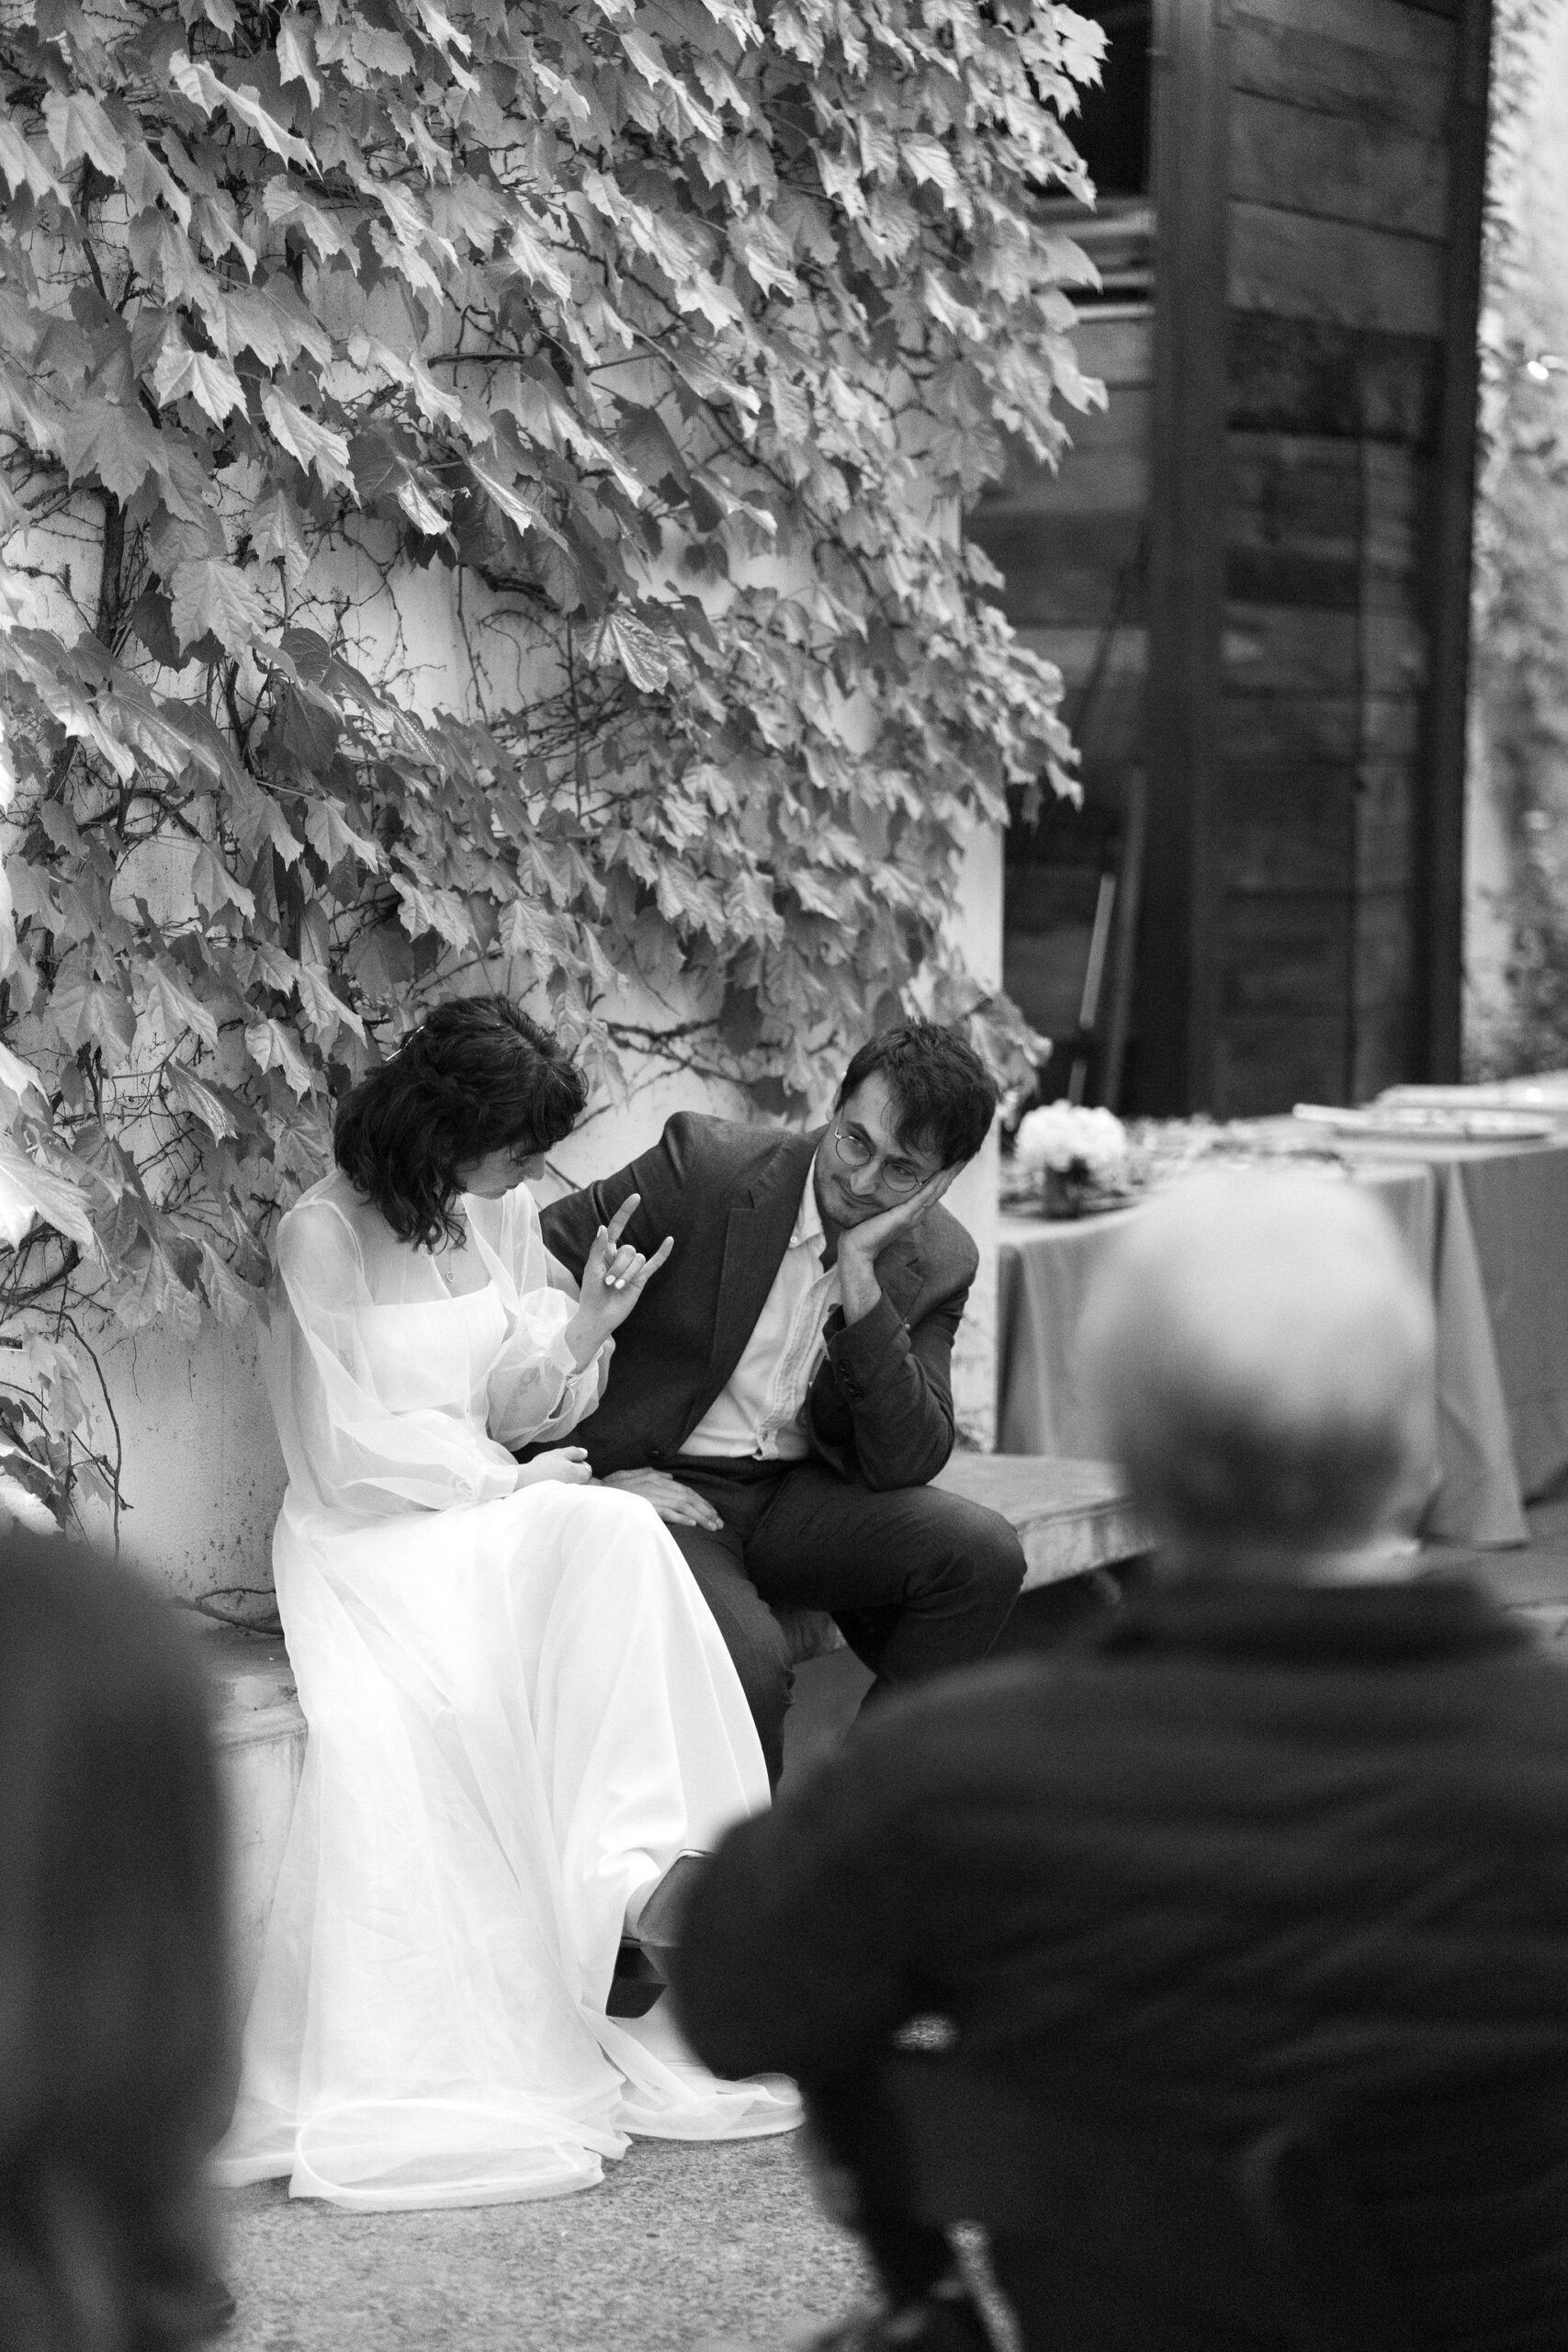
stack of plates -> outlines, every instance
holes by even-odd
[[[1398,1101],[1386,1096],[1362,1110],[1300,1103],[1293,1107],[1296,1119],[1345,1137],[1438,1142],[1523,1142],[1545,1139],[1558,1133],[1560,1121],[1568,1117],[1568,1099],[1555,1116],[1535,1110],[1477,1102],[1478,1089],[1397,1089]],[[1412,1102],[1407,1097],[1418,1093],[1423,1099]]]

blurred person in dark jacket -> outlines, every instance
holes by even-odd
[[[159,2352],[203,2339],[232,2317],[232,2302],[213,2269],[203,2166],[232,2105],[234,2066],[226,1953],[224,1833],[200,1675],[166,1608],[130,1577],[61,1542],[15,1534],[0,1538],[0,2344],[6,2352]]]
[[[785,2071],[799,2079],[886,2290],[886,2308],[821,2340],[841,2346],[959,2347],[985,2340],[939,2233],[912,2221],[889,2174],[876,2066],[915,2019],[946,2019],[960,2060],[998,2072],[1054,2113],[1117,2125],[1147,2150],[1171,2140],[1228,2167],[1258,2137],[1312,2117],[1326,2130],[1351,2210],[1424,2346],[1534,2352],[1568,2344],[1568,1685],[1559,1666],[1467,1576],[1423,1573],[1419,1557],[1378,1541],[1388,1499],[1428,1438],[1435,1344],[1428,1302],[1382,1212],[1346,1182],[1282,1173],[1195,1180],[1139,1214],[1088,1315],[1082,1345],[1111,1442],[1161,1544],[1152,1580],[1080,1650],[976,1668],[869,1717],[819,1772],[726,1841],[693,1895],[673,1976],[685,2032],[718,2072]],[[1293,2339],[1288,2312],[1225,2315],[1217,2249],[1190,2243],[1152,2257],[1129,2213],[1114,2260],[1087,2251],[1042,2203],[1036,2236],[996,2250],[1002,2278],[1055,2314],[1063,2346],[1264,2352]]]

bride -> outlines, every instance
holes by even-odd
[[[617,1951],[677,1862],[769,1802],[762,1752],[726,1646],[675,1545],[648,1503],[593,1484],[581,1448],[555,1445],[598,1401],[614,1338],[671,1245],[647,1259],[602,1230],[581,1294],[546,1251],[527,1183],[583,1109],[585,1085],[555,1040],[506,1001],[446,1003],[341,1105],[334,1134],[335,1171],[306,1193],[279,1227],[267,1373],[289,1481],[273,1546],[277,1594],[310,1741],[245,2038],[241,2099],[217,2169],[229,2184],[287,2174],[292,2192],[361,2209],[526,2199],[592,2186],[634,2132],[677,2138],[747,2136],[791,2128],[799,2109],[784,2082],[722,2083],[696,2064],[660,2003],[640,2018],[608,2012]],[[547,1446],[522,1466],[511,1448]]]

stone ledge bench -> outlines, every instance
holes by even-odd
[[[1026,1563],[1023,1591],[1097,1573],[1141,1555],[1149,1548],[1148,1538],[1133,1515],[1122,1474],[1113,1464],[1091,1460],[956,1453],[933,1484],[997,1511],[1012,1524],[1021,1539]],[[792,1656],[797,1665],[844,1647],[843,1636],[827,1613],[804,1609],[776,1611],[790,1635]]]
[[[235,1954],[241,1998],[247,2007],[259,1964],[261,1944],[305,1756],[306,1727],[283,1641],[201,1621],[197,1638],[215,1685],[220,1766],[231,1818]],[[1146,1551],[1147,1540],[1130,1510],[1121,1476],[1111,1464],[1089,1461],[964,1453],[953,1456],[936,1484],[1001,1512],[1021,1533],[1027,1564],[1024,1590],[1099,1572]],[[781,1611],[797,1664],[844,1647],[833,1620],[819,1611]]]

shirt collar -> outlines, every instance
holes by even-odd
[[[810,1244],[819,1258],[827,1238],[816,1192],[815,1154],[807,1168],[800,1205],[790,1238],[789,1248]]]

